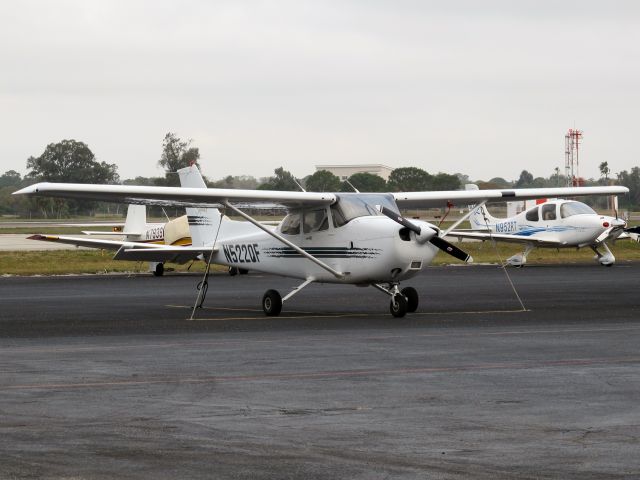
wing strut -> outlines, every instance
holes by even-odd
[[[232,210],[254,225],[279,241],[292,248],[297,252],[333,275],[339,279],[345,278],[345,274],[334,269],[325,263],[321,261],[298,246],[283,237],[274,231],[261,224],[250,216],[234,206],[227,201],[223,201],[224,205]]]
[[[475,205],[471,208],[468,209],[470,210],[457,221],[446,230],[442,235],[443,237],[445,236],[452,231],[459,225],[470,217],[472,213],[476,211],[479,208],[484,206],[487,202],[486,200],[479,204]]]
[[[202,308],[208,289],[208,278],[210,273],[210,269],[213,257],[216,250],[216,244],[218,236],[223,219],[224,215],[221,213],[219,223],[216,235],[213,241],[211,251],[208,258],[203,280],[197,285],[198,295],[191,314],[190,320],[194,320],[195,313],[197,308]]]

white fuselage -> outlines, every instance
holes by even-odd
[[[524,241],[530,239],[536,246],[557,248],[568,247],[583,247],[593,245],[601,237],[609,229],[612,236],[620,233],[625,224],[622,220],[612,217],[598,214],[589,207],[578,201],[554,200],[537,205],[533,208],[509,218],[503,219],[494,218],[487,214],[483,207],[475,211],[470,218],[471,226],[477,229],[488,229],[493,233],[518,237]]]
[[[285,238],[336,270],[345,273],[344,278],[338,278],[310,261],[293,249],[247,222],[223,221],[216,245],[218,249],[213,259],[215,263],[302,279],[312,278],[317,282],[367,284],[397,281],[412,277],[432,262],[439,249],[428,243],[418,244],[413,233],[404,235],[406,240],[400,237],[401,226],[384,216],[364,216],[353,219],[344,225],[337,227],[330,223],[326,229],[307,233],[285,234],[280,225],[274,230]],[[425,222],[415,222],[427,226]]]

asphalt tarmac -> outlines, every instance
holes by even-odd
[[[419,312],[397,320],[388,313],[388,298],[372,288],[311,284],[286,304],[281,318],[264,317],[259,302],[266,288],[276,288],[285,294],[297,281],[258,274],[232,277],[220,274],[211,277],[207,301],[193,321],[188,320],[199,277],[194,275],[136,276],[0,277],[0,478],[103,479],[174,478],[334,478],[541,479],[640,478],[640,264],[613,266],[537,266],[508,270],[524,305],[523,310],[502,270],[494,266],[432,267],[410,284],[421,293]]]

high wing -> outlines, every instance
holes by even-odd
[[[287,207],[308,207],[330,205],[336,201],[336,196],[331,193],[267,191],[257,190],[213,189],[171,187],[136,186],[47,183],[38,183],[15,192],[14,194],[28,194],[38,196],[75,198],[122,203],[173,206],[208,207],[216,205],[246,203],[269,203],[283,205]],[[628,193],[628,188],[620,186],[600,186],[594,187],[548,188],[417,192],[392,193],[399,208],[417,208],[442,207],[452,204],[456,206],[464,206],[485,201],[510,201],[516,199],[522,200],[549,197],[559,198],[592,195],[612,195]]]
[[[157,244],[149,244],[137,242],[84,238],[68,236],[48,235],[42,235],[39,234],[28,237],[28,239],[67,244],[84,247],[118,251],[113,259],[120,260],[132,260],[139,261],[162,262],[185,263],[196,258],[204,252],[210,252],[212,249],[204,249],[200,247],[180,246],[169,246]]]
[[[401,208],[418,208],[443,207],[449,204],[456,206],[465,206],[479,203],[483,201],[507,201],[546,198],[561,198],[594,195],[613,195],[629,193],[628,187],[618,186],[598,186],[596,187],[541,188],[515,189],[475,190],[451,191],[415,192],[405,192],[393,193],[397,204]]]
[[[523,244],[527,244],[546,247],[563,246],[560,242],[551,241],[528,236],[523,236],[515,234],[504,234],[484,232],[475,232],[455,231],[448,232],[446,236],[462,239],[487,240],[494,240],[504,242]]]
[[[220,189],[213,189],[170,187],[109,185],[51,183],[45,182],[32,185],[13,193],[39,196],[87,199],[120,203],[154,205],[196,207],[208,207],[230,203],[268,203],[290,207],[322,206],[334,203],[336,199],[335,194],[329,193]]]

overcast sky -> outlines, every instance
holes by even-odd
[[[26,174],[26,158],[40,155],[49,143],[71,138],[87,143],[99,160],[117,164],[121,178],[162,175],[158,164],[163,136],[171,130],[200,148],[203,173],[214,179],[229,175],[269,176],[279,165],[300,177],[313,173],[315,164],[383,163],[392,167],[416,166],[431,172],[464,173],[477,180],[500,176],[514,180],[524,168],[539,176],[549,176],[557,166],[564,170],[564,134],[573,126],[584,131],[580,175],[598,178],[598,164],[606,160],[614,173],[640,164],[639,118],[640,110],[640,1],[374,1],[238,1],[82,0],[0,1],[0,174],[12,168]]]

